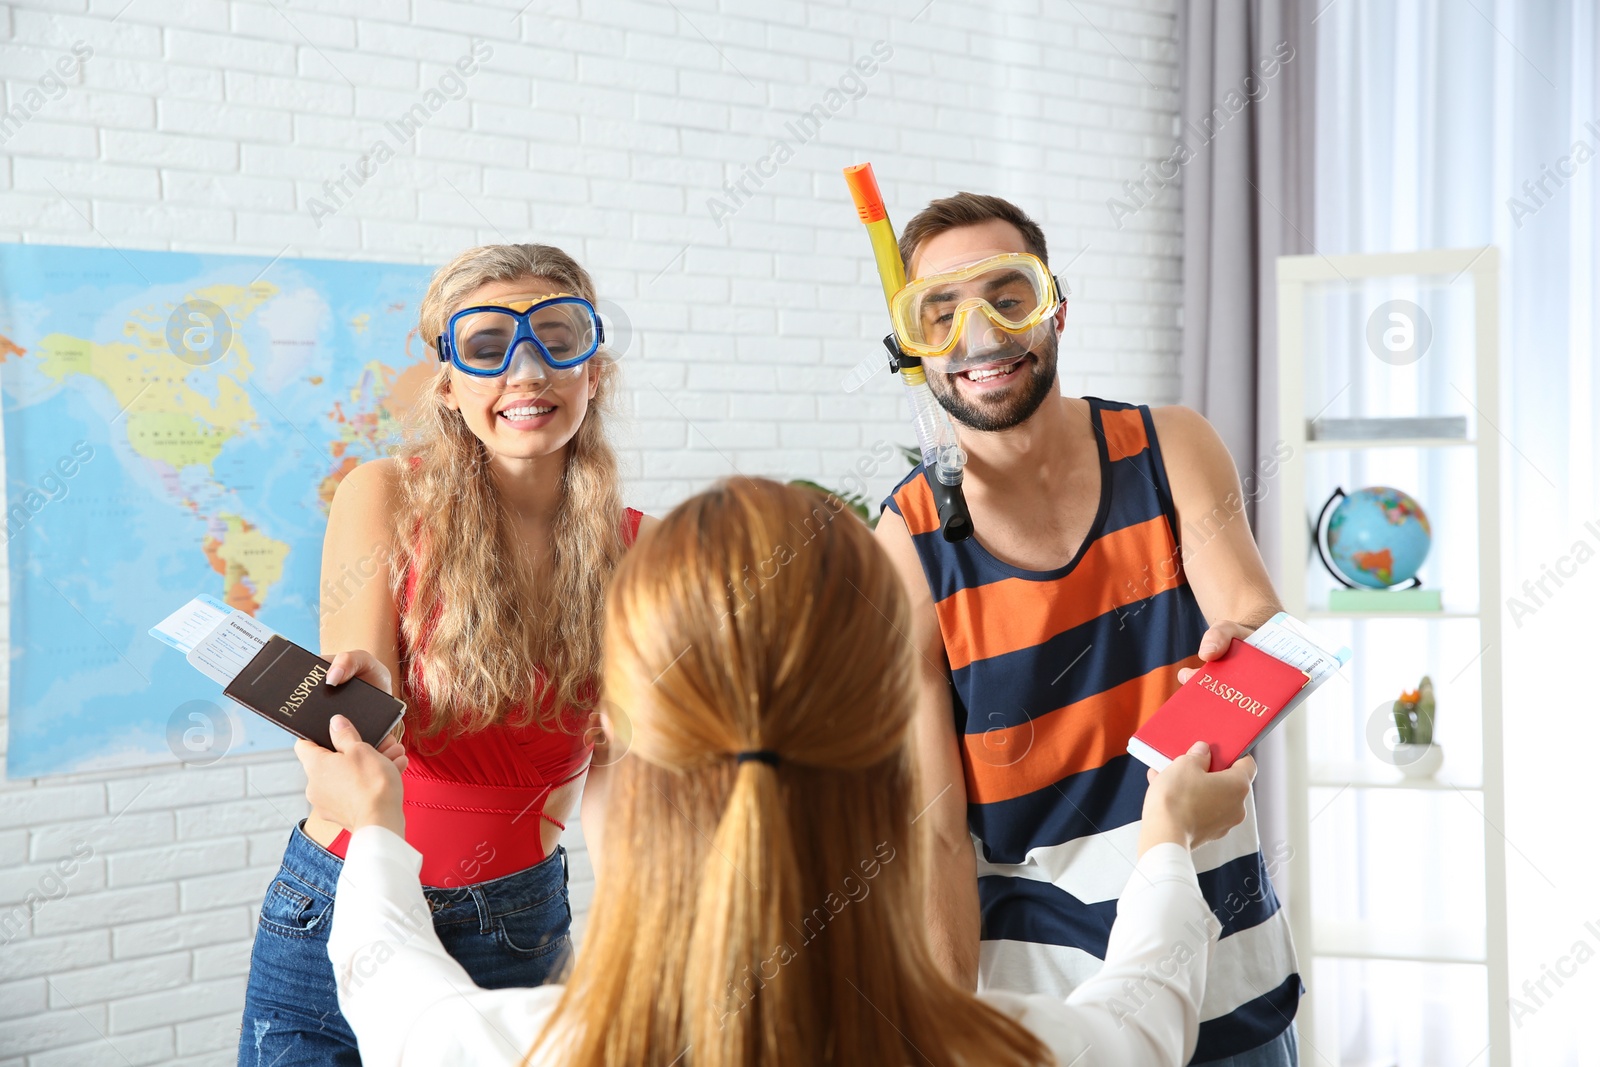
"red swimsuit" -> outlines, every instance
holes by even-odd
[[[542,819],[564,829],[564,825],[541,810],[551,792],[583,775],[592,749],[583,732],[588,719],[570,720],[577,733],[553,732],[534,724],[518,728],[500,723],[475,733],[407,747],[408,765],[403,773],[406,840],[422,854],[421,883],[426,886],[451,887],[491,880],[531,867],[545,858],[539,827]],[[407,722],[426,722],[430,712],[425,693],[413,687]],[[627,508],[624,524],[624,542],[631,546],[637,534],[641,513]],[[343,859],[350,834],[341,832],[328,849]],[[413,596],[415,577],[408,574],[406,596]]]

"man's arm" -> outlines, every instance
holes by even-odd
[[[928,898],[926,902],[929,936],[934,958],[941,970],[962,989],[976,989],[979,954],[980,921],[975,854],[967,823],[967,794],[950,693],[947,661],[928,585],[902,517],[886,510],[877,527],[877,537],[896,567],[912,603],[913,631],[906,636],[919,652],[918,695],[912,730],[913,753],[916,764],[918,826],[924,830]]]
[[[1186,577],[1209,624],[1198,651],[1202,660],[1211,660],[1226,651],[1234,637],[1244,638],[1282,608],[1250,530],[1245,511],[1247,501],[1233,460],[1218,434],[1204,417],[1184,406],[1155,408],[1152,415],[1176,509]]]

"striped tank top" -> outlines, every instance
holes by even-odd
[[[1136,858],[1147,768],[1125,752],[1128,739],[1177,687],[1177,670],[1198,664],[1197,650],[1207,624],[1182,571],[1177,519],[1149,409],[1086,397],[1098,443],[1102,492],[1093,526],[1074,559],[1054,571],[1028,571],[997,560],[974,538],[955,544],[944,542],[921,465],[897,486],[884,505],[904,518],[927,578],[951,672],[951,691],[977,854],[982,925],[979,988],[1065,996],[1101,966],[1117,905]],[[1193,850],[1200,886],[1222,929],[1209,965],[1194,1063],[1220,1059],[1266,1044],[1289,1026],[1303,991],[1290,936],[1261,851],[1252,796],[1243,822],[1223,838]],[[1125,1006],[1130,1014],[1143,1004],[1138,988],[1129,988]]]

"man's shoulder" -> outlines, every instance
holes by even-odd
[[[1174,435],[1180,437],[1214,433],[1209,421],[1197,411],[1190,407],[1180,404],[1150,406],[1151,419],[1159,433]]]
[[[1187,406],[1175,404],[1151,408],[1151,423],[1175,501],[1182,507],[1184,497],[1193,489],[1210,495],[1222,491],[1238,476],[1235,461],[1218,431],[1202,414]]]
[[[1206,417],[1192,408],[1181,404],[1172,404],[1150,407],[1151,423],[1167,458],[1187,458],[1203,462],[1214,457],[1216,451],[1221,445],[1221,437]]]

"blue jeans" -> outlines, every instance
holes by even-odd
[[[1299,1067],[1297,1032],[1292,1022],[1289,1027],[1276,1038],[1259,1047],[1220,1060],[1208,1061],[1204,1067]]]
[[[343,861],[314,842],[297,826],[292,832],[279,873],[268,887],[253,947],[238,1053],[238,1067],[360,1067],[356,1038],[339,1010],[334,974],[327,952],[336,885]],[[495,880],[451,888],[423,887],[435,929],[447,952],[484,988],[535,986],[560,975],[571,954],[566,853],[559,849],[534,867]]]

